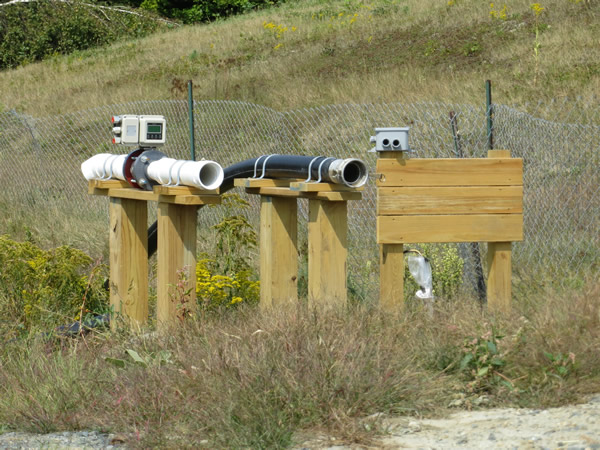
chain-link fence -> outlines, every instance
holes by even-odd
[[[579,104],[539,104],[534,109],[535,115],[502,105],[493,105],[493,139],[495,148],[510,149],[513,156],[524,158],[524,205],[525,241],[514,245],[514,271],[516,283],[541,285],[558,282],[564,287],[580,282],[584,276],[597,272],[600,255],[599,211],[600,151],[600,107]],[[354,104],[332,105],[282,112],[258,105],[235,101],[201,101],[194,104],[196,157],[215,160],[225,167],[245,159],[273,153],[361,158],[374,172],[376,155],[369,152],[369,139],[376,127],[410,126],[410,146],[415,150],[414,157],[486,157],[488,143],[486,108],[461,104],[429,103],[401,104]],[[99,152],[126,153],[126,148],[112,145],[110,117],[115,114],[161,114],[167,118],[167,144],[162,150],[170,157],[190,159],[188,106],[186,101],[168,101],[146,101],[107,106],[55,117],[34,118],[11,111],[0,113],[0,187],[6,204],[42,211],[51,208],[66,222],[78,218],[101,223],[94,236],[87,234],[84,239],[106,240],[107,200],[87,195],[87,185],[80,172],[80,163]],[[378,249],[375,240],[375,211],[376,197],[374,183],[368,183],[361,201],[349,202],[350,286],[358,297],[371,297],[377,290]],[[473,257],[473,246],[460,245],[459,250],[465,262],[466,287],[477,285],[474,274],[481,269],[480,257]],[[222,208],[204,208],[200,213],[200,225],[207,227],[219,221]],[[250,222],[258,224],[258,201],[250,197]],[[306,221],[307,205],[300,201],[300,214]]]

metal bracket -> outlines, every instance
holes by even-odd
[[[266,173],[266,164],[269,159],[274,156],[278,156],[278,154],[271,154],[269,155],[263,155],[258,158],[255,162],[253,179],[262,179],[265,177]],[[257,166],[259,162],[259,160],[264,157],[265,157],[262,168],[262,174],[261,176],[257,178]]]
[[[312,177],[312,166],[314,162],[318,159],[322,157],[323,156],[316,156],[318,157],[314,157],[311,161],[308,168],[308,178],[303,182],[310,182],[310,181]]]
[[[333,160],[337,159],[333,157],[328,157],[324,159],[323,159],[320,164],[318,170],[319,177],[316,183],[320,183],[322,180],[322,174],[321,170],[324,163],[329,160]]]

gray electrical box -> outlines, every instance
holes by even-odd
[[[375,143],[375,147],[370,152],[385,151],[398,151],[409,152],[411,151],[408,144],[408,135],[409,127],[389,127],[387,128],[375,128],[376,135],[370,138],[370,143]]]

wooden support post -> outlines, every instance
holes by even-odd
[[[380,307],[384,310],[390,312],[402,312],[404,309],[404,253],[403,255],[404,248],[403,244],[380,244]]]
[[[196,306],[196,240],[197,206],[181,205],[171,203],[159,202],[158,207],[158,250],[157,297],[157,324],[160,329],[165,329],[178,322],[178,317],[182,319],[186,309],[192,312]],[[182,291],[177,289],[178,284],[182,281],[182,269],[187,272],[187,281],[183,289],[190,294],[182,298]]]
[[[347,298],[346,266],[347,260],[347,201],[334,202],[310,199],[309,204],[308,243],[308,296],[309,304],[318,304],[332,306],[341,306],[346,304]]]
[[[487,264],[488,268],[487,291],[487,295],[488,309],[493,312],[507,313],[511,311],[512,295],[511,286],[512,270],[511,266],[512,248],[511,242],[488,242]],[[488,150],[488,158],[511,158],[510,150]]]
[[[404,306],[404,248],[404,244],[380,244],[380,282],[379,297],[380,307],[384,310],[390,312],[403,312]],[[404,152],[378,152],[378,158],[392,158],[400,161],[404,159]],[[378,189],[378,209],[380,201],[380,194]]]
[[[110,305],[114,312],[121,315],[133,324],[141,325],[146,323],[148,315],[148,265],[147,234],[147,201],[111,197],[109,206],[110,224],[109,246],[110,250]],[[114,330],[116,320],[110,320]]]
[[[490,243],[488,245],[487,264],[488,268],[487,293],[488,309],[493,312],[508,313],[511,309],[511,242]]]
[[[261,196],[260,235],[260,307],[268,307],[297,302],[298,298],[297,286],[298,266],[297,225],[297,198]]]

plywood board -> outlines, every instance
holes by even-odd
[[[377,243],[463,242],[500,242],[519,241],[523,240],[523,214],[490,214],[488,215],[422,215],[400,216],[377,216]]]

